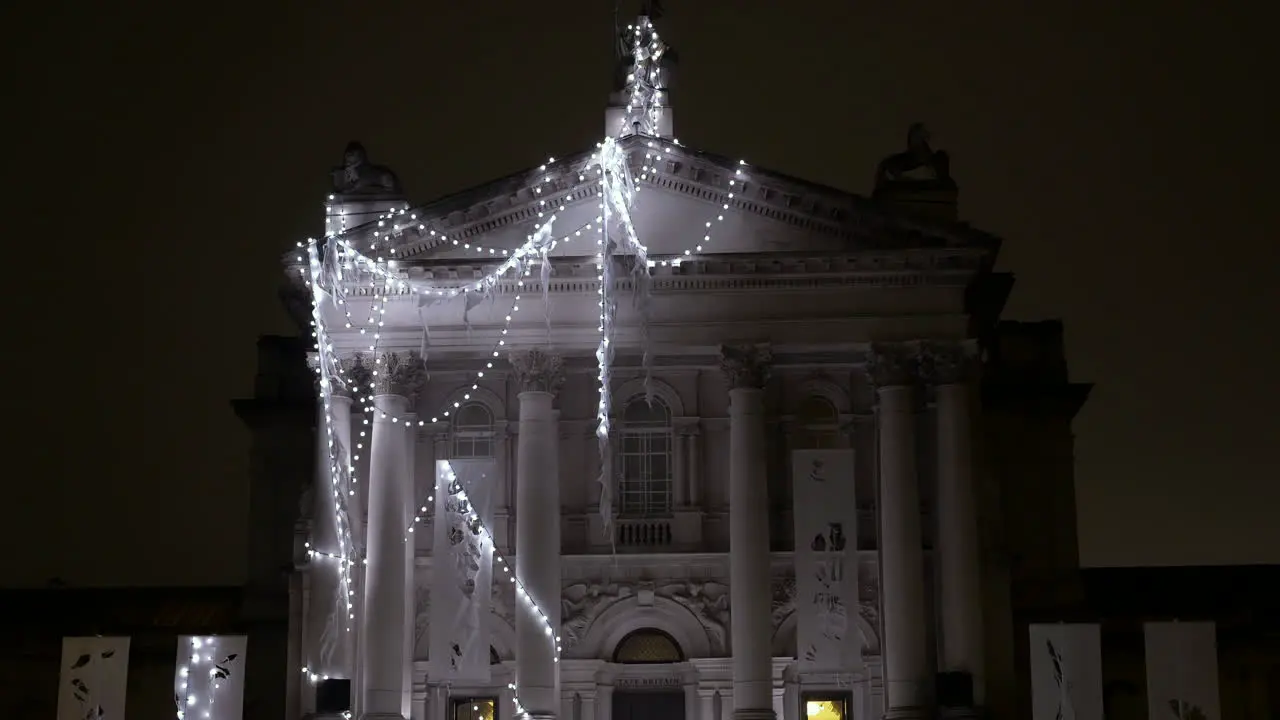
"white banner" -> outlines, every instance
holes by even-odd
[[[1153,622],[1144,624],[1145,652],[1149,716],[1150,720],[1221,720],[1216,634],[1216,625],[1212,622]]]
[[[130,637],[64,637],[63,642],[57,714],[58,720],[124,720],[125,714]]]
[[[793,509],[797,628],[797,658],[811,670],[846,670],[857,664],[861,657],[860,639],[853,625],[858,612],[856,537],[856,501],[854,489],[854,455],[852,450],[800,450],[792,452]]]
[[[450,482],[450,462],[437,461],[434,538],[429,608],[429,673],[432,683],[459,680],[485,682],[489,681],[489,626],[493,544],[484,541],[475,517],[482,519],[487,527],[491,527],[490,496],[495,479],[493,461],[452,461],[455,478]]]
[[[1033,624],[1029,626],[1032,703],[1032,720],[1103,720],[1103,686],[1100,626],[1096,624],[1059,624]]]
[[[174,684],[174,700],[179,720],[240,720],[243,716],[247,635],[221,636],[182,636],[178,637]]]

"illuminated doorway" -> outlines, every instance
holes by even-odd
[[[849,694],[833,693],[815,693],[802,695],[802,720],[851,720],[849,713],[850,699]]]
[[[612,696],[612,720],[685,720],[685,694],[683,690],[655,687],[651,689],[615,690]],[[655,629],[642,629],[630,633],[619,642],[614,652],[613,661],[620,664],[649,665],[680,663],[686,661],[682,650],[674,639],[666,633]]]

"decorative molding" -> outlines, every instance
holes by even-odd
[[[556,393],[564,381],[563,357],[557,354],[547,352],[541,349],[535,348],[530,350],[512,351],[509,355],[509,361],[522,392],[538,391]]]
[[[374,395],[392,395],[414,399],[425,380],[426,374],[424,361],[417,352],[381,352],[370,369],[371,380]],[[361,356],[357,355],[355,360],[367,364],[367,361],[360,360]]]
[[[459,386],[449,392],[444,403],[452,417],[455,403],[460,406],[470,402],[476,402],[485,406],[489,411],[495,424],[500,420],[504,420],[508,417],[506,404],[500,395],[493,391],[474,382]]]
[[[730,389],[749,388],[761,389],[767,384],[771,372],[772,354],[767,345],[742,344],[738,345],[722,345],[720,349],[720,366],[729,384]]]
[[[629,379],[619,385],[610,395],[617,400],[611,404],[616,411],[625,409],[625,404],[638,397],[643,398],[650,390],[653,396],[664,403],[673,418],[684,415],[684,404],[678,392],[668,383],[658,377],[650,377],[646,384],[644,376]]]
[[[979,352],[976,340],[971,339],[957,342],[927,342],[922,346],[921,359],[922,375],[934,385],[946,385],[966,383],[974,379],[980,369]]]
[[[919,360],[920,352],[919,343],[874,343],[866,357],[865,371],[871,383],[878,388],[914,385],[920,373]]]

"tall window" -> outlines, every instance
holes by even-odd
[[[672,446],[673,442],[670,412],[666,405],[656,398],[650,404],[642,397],[631,400],[624,408],[621,424],[621,439],[620,458],[621,468],[619,510],[623,516],[641,517],[670,514],[672,504],[673,480]]]
[[[477,402],[469,402],[462,405],[454,414],[452,452],[453,459],[482,459],[494,457],[494,439],[493,416],[484,404]]]
[[[795,415],[795,424],[793,432],[793,448],[813,450],[820,449],[835,449],[840,447],[839,416],[835,406],[826,398],[816,395],[812,395],[805,398],[800,404]]]

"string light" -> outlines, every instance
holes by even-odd
[[[482,544],[487,543],[496,566],[501,568],[502,575],[514,588],[515,597],[523,602],[534,618],[540,624],[552,652],[553,663],[559,663],[562,648],[561,639],[549,617],[537,603],[506,559],[498,549],[494,537],[475,510],[475,506],[470,500],[463,483],[459,481],[451,463],[447,461],[441,461],[438,467],[443,474],[445,490],[453,496],[454,502],[450,505],[463,514],[468,525],[478,536]],[[517,717],[524,715],[525,709],[520,701],[518,683],[512,682],[507,685],[512,692]]]
[[[236,653],[222,655],[217,636],[192,637],[190,641],[190,655],[178,665],[175,686],[176,717],[180,720],[200,720],[212,718],[217,694],[231,674],[230,663],[238,658]]]
[[[348,229],[346,207],[334,214],[332,205],[326,205],[327,250],[335,256],[322,267],[315,240],[307,242],[308,267],[299,270],[313,293],[313,322],[319,359],[316,370],[324,405],[332,480],[339,505],[335,512],[340,547],[337,554],[306,545],[310,556],[336,561],[347,601],[348,619],[353,619],[351,568],[356,563],[350,525],[343,517],[347,507],[340,491],[345,481],[348,495],[354,495],[354,460],[342,467],[338,459],[341,447],[334,434],[331,400],[336,386],[354,390],[357,381],[344,377],[321,313],[320,300],[326,289],[346,319],[346,328],[369,336],[375,374],[382,359],[376,355],[388,302],[398,296],[423,296],[430,301],[455,299],[459,294],[491,292],[508,272],[515,272],[517,289],[499,335],[463,397],[430,418],[433,424],[448,418],[469,399],[506,344],[513,317],[519,311],[520,291],[535,262],[541,261],[544,279],[549,277],[549,252],[558,245],[595,230],[599,312],[597,433],[602,459],[602,474],[608,466],[610,423],[610,379],[616,306],[613,253],[626,252],[635,255],[633,274],[637,293],[646,293],[650,267],[681,264],[702,254],[745,178],[746,161],[739,162],[716,211],[698,232],[701,239],[676,255],[653,259],[637,234],[631,212],[642,182],[656,181],[658,161],[681,144],[658,139],[663,102],[661,59],[667,50],[650,21],[644,17],[631,30],[633,66],[627,78],[628,103],[623,127],[597,145],[597,150],[576,172],[580,183],[590,175],[598,177],[600,215],[567,235],[552,239],[551,229],[565,202],[554,204],[542,195],[552,181],[554,158],[538,168],[533,191],[538,198],[536,231],[515,251],[470,242],[462,235],[448,235],[419,217],[424,208],[401,207],[381,213],[376,220]],[[498,266],[478,280],[461,284],[412,281],[394,271],[398,256],[394,241],[408,231],[416,231],[438,247],[451,248],[485,258],[502,259]],[[495,560],[540,621],[553,646],[555,662],[559,661],[560,641],[547,615],[537,606],[494,545],[492,536],[472,510],[468,516],[493,548]],[[370,312],[368,327],[357,327],[347,300],[346,287],[363,287],[361,273],[369,280]],[[648,136],[638,178],[631,176],[631,152],[618,139],[633,132]],[[405,542],[430,510],[431,493],[406,530]],[[353,239],[356,233],[367,233],[368,256],[355,247]],[[373,412],[372,391],[358,397],[365,414]],[[410,429],[411,419],[391,417],[389,421]],[[445,464],[451,486],[457,480],[451,465]],[[622,232],[612,242],[608,231],[615,226]],[[355,449],[362,450],[366,431],[361,431]],[[459,498],[471,506],[460,483]],[[322,677],[303,669],[313,682]],[[525,711],[515,696],[518,714]],[[642,320],[642,339],[649,324]],[[544,300],[548,291],[545,280],[542,285]]]

